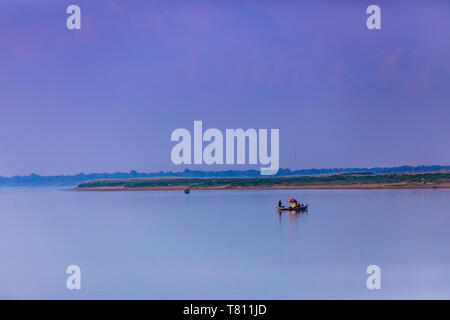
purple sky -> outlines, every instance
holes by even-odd
[[[171,163],[170,151],[174,144],[170,140],[171,132],[178,127],[193,130],[193,120],[202,120],[204,128],[280,128],[280,168],[361,167],[450,163],[450,1],[166,1],[0,0],[0,175],[93,172],[183,170]],[[82,9],[82,31],[66,30],[66,6],[77,3]],[[370,3],[381,6],[382,30],[366,29],[366,8]],[[227,166],[199,167],[191,165],[190,169],[231,169]]]

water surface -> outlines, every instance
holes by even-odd
[[[181,191],[87,192],[66,191],[53,188],[0,188],[0,298],[39,299],[337,299],[450,299],[450,190],[301,190],[193,191],[187,196]],[[303,214],[278,213],[274,210],[277,202],[292,197],[311,203],[309,211]],[[79,265],[82,273],[82,290],[66,289],[66,267],[73,264]],[[366,286],[366,267],[373,264],[381,266],[381,290],[368,290]]]

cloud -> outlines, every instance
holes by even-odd
[[[400,58],[404,51],[404,49],[400,48],[396,48],[396,49],[389,51],[385,52],[381,54],[382,58],[382,62],[380,66],[379,71],[382,75],[395,77],[399,75],[399,62]]]

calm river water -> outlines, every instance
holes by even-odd
[[[56,187],[36,188],[0,188],[0,299],[41,299],[350,299],[412,299],[425,298],[450,299],[450,190],[322,190],[194,191],[187,195],[180,191],[88,192],[64,191]],[[310,210],[305,214],[276,213],[275,207],[279,199],[284,201],[291,197],[310,203]],[[67,290],[66,285],[66,267],[77,264],[81,269],[81,290]],[[368,265],[378,265],[381,269],[381,290],[369,290],[366,286]]]

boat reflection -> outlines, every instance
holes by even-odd
[[[307,216],[308,216],[308,210],[300,210],[302,211],[297,210],[285,211],[279,211],[278,209],[278,214],[280,222],[284,218],[281,216],[287,216],[287,219],[290,221],[294,221],[298,219],[299,218],[303,218]]]

